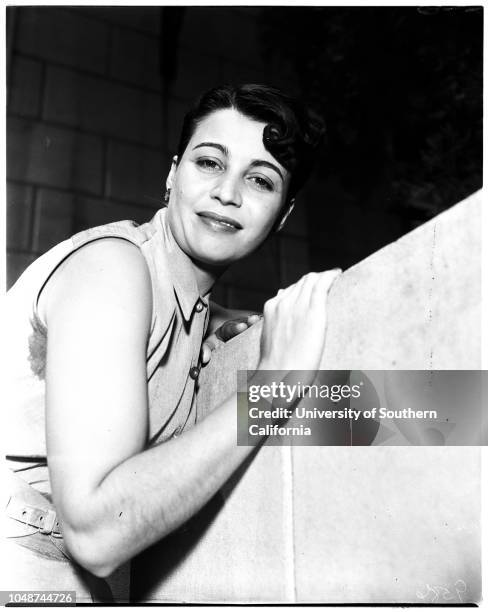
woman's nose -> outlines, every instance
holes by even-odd
[[[211,196],[216,199],[219,200],[222,205],[232,205],[238,207],[242,206],[242,198],[238,179],[228,175],[219,177],[211,192]]]

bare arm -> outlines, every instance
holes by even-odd
[[[145,451],[148,419],[145,351],[151,316],[151,293],[148,272],[140,252],[127,242],[103,240],[91,245],[70,258],[50,287],[46,297],[46,314],[48,326],[47,393],[47,434],[48,456],[54,499],[63,524],[63,531],[68,548],[77,561],[98,576],[107,576],[119,565],[173,530],[195,513],[222,485],[252,449],[236,445],[235,398],[229,398],[202,422],[180,437]],[[278,365],[268,350],[267,364]]]

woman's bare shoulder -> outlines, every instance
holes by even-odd
[[[76,250],[71,255],[66,261],[73,268],[79,268],[80,271],[87,270],[94,268],[99,271],[108,270],[115,272],[124,265],[129,265],[129,272],[134,269],[139,272],[147,267],[145,261],[144,257],[139,247],[128,240],[116,237],[107,237],[89,242]]]
[[[151,306],[151,282],[148,268],[143,254],[136,245],[124,239],[109,237],[90,242],[73,252],[55,271],[44,288],[39,300],[39,311],[46,322],[51,312],[67,302],[83,299],[98,302],[101,307],[109,307],[112,302],[123,302],[131,309],[148,310]]]

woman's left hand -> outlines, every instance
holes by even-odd
[[[238,317],[227,321],[223,324],[204,340],[202,347],[200,356],[202,366],[207,365],[211,358],[211,354],[218,346],[245,331],[262,318],[262,315],[255,313],[246,316]]]

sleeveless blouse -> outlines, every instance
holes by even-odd
[[[198,378],[200,349],[209,319],[208,296],[200,297],[190,258],[180,248],[173,237],[166,218],[166,209],[160,209],[150,222],[140,225],[132,221],[122,221],[86,230],[59,244],[31,264],[7,294],[6,303],[6,354],[8,358],[5,446],[7,456],[37,465],[46,463],[45,418],[45,372],[47,329],[38,312],[38,301],[41,290],[59,265],[71,254],[84,245],[103,238],[114,237],[128,240],[139,248],[146,261],[151,279],[153,307],[151,324],[146,353],[149,421],[147,448],[178,434],[197,423],[198,417],[195,396]],[[47,476],[45,486],[50,489]]]

